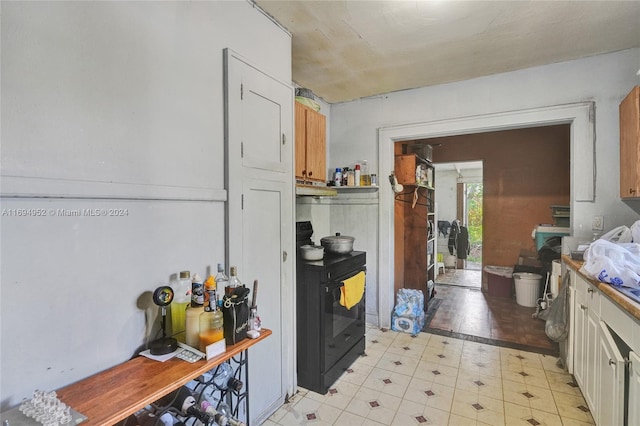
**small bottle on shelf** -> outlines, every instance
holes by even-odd
[[[337,168],[335,169],[334,178],[334,185],[337,187],[341,186],[342,180],[342,170],[341,168]]]
[[[210,278],[205,285],[206,290],[209,295],[209,304],[200,315],[199,320],[199,350],[206,353],[206,347],[211,344],[224,339],[223,318],[222,311],[218,308],[216,294],[216,283],[212,276]]]
[[[355,186],[360,186],[361,184],[361,168],[360,164],[356,164],[355,167],[355,176],[354,180]]]
[[[188,346],[198,349],[200,340],[199,333],[199,317],[204,311],[204,285],[200,276],[196,273],[192,279],[191,294],[191,302],[186,311],[185,342]]]
[[[249,329],[250,330],[261,331],[261,321],[259,316],[258,315],[256,306],[252,306],[250,310],[249,325],[248,323]]]
[[[185,329],[186,325],[186,310],[191,301],[190,295],[191,289],[191,282],[190,271],[180,271],[178,281],[172,284],[174,292],[174,298],[170,306],[172,333],[175,338],[182,343],[186,343]]]
[[[360,182],[360,186],[370,186],[371,184],[371,178],[369,174],[369,171],[368,164],[367,160],[363,160],[361,165]]]
[[[229,281],[229,277],[225,273],[224,269],[224,265],[218,262],[217,267],[217,275],[215,276],[216,286],[216,294],[218,299],[217,303],[220,308],[222,305],[222,297],[226,290]]]
[[[228,284],[226,288],[225,289],[225,294],[229,296],[230,296],[237,287],[241,287],[242,285],[241,281],[238,279],[237,272],[237,267],[233,265],[230,269],[230,275]]]

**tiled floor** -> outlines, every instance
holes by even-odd
[[[580,391],[571,376],[556,366],[556,358],[535,353],[505,348],[426,333],[421,333],[416,336],[368,327],[366,334],[366,355],[358,358],[349,370],[343,374],[325,396],[302,389],[263,424],[268,426],[311,425],[395,425],[400,426],[423,425],[577,425],[594,424]]]

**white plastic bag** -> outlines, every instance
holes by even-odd
[[[632,225],[630,229],[632,236],[632,241],[636,243],[640,243],[640,220],[638,221],[637,221]]]
[[[623,225],[613,229],[600,237],[600,239],[609,241],[615,243],[631,243],[633,239],[631,230],[627,226]]]
[[[602,239],[598,239],[590,244],[584,254],[584,263],[582,270],[599,281],[611,284],[615,286],[623,286],[635,288],[640,288],[640,244],[634,243],[626,243],[618,244]]]

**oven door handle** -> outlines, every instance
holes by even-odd
[[[366,266],[364,266],[360,268],[354,273],[350,273],[346,275],[335,281],[339,283],[339,285],[335,286],[330,283],[325,286],[325,292],[327,293],[332,289],[340,289],[338,288],[344,287],[344,281],[353,277],[359,273],[364,271],[366,276]]]
[[[355,276],[361,272],[365,272],[365,276],[366,274],[366,266],[363,266],[354,271],[350,271],[350,272],[332,281],[340,283],[340,286],[342,286],[346,280],[347,280]]]

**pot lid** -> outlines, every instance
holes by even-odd
[[[349,241],[353,242],[356,238],[349,236],[344,236],[337,232],[335,236],[329,236],[321,238],[321,242],[323,241],[332,242]]]

